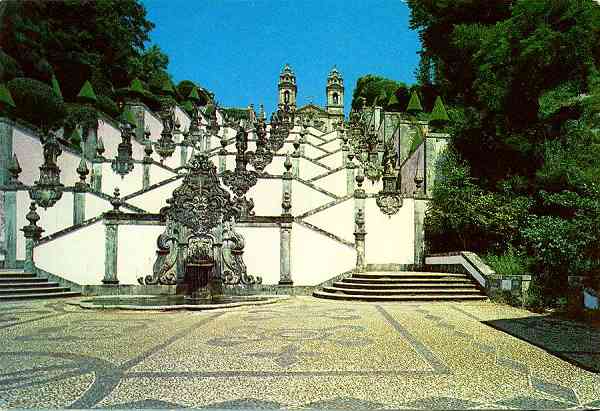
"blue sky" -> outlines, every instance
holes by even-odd
[[[277,80],[283,65],[288,62],[296,73],[298,85],[298,106],[306,104],[311,100],[320,105],[325,105],[325,88],[327,75],[334,64],[343,73],[345,84],[345,105],[348,112],[355,83],[361,75],[375,74],[407,83],[414,83],[414,70],[418,62],[417,52],[420,48],[417,34],[408,28],[410,14],[407,6],[400,0],[142,0],[147,10],[149,19],[157,25],[150,35],[152,43],[158,44],[170,58],[169,70],[176,82],[189,79],[214,92],[221,105],[242,107],[263,103],[267,112],[273,111],[277,103]]]

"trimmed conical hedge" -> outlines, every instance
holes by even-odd
[[[77,97],[79,99],[85,102],[95,103],[97,101],[97,97],[90,82],[87,79],[86,81],[82,87]]]
[[[198,91],[196,87],[193,87],[188,96],[188,99],[196,102],[200,100],[200,95],[199,97]]]
[[[171,80],[165,79],[162,86],[161,91],[162,93],[173,96],[174,94],[175,96],[175,91],[170,81]]]
[[[449,118],[446,110],[442,100],[438,95],[435,101],[434,107],[430,115],[430,123],[437,126],[441,126],[445,124],[449,121]]]
[[[5,84],[0,84],[0,107],[5,106],[16,107],[15,103],[9,90],[6,86]]]
[[[423,110],[419,97],[416,91],[413,91],[410,98],[406,111],[412,114],[415,114],[419,112],[422,112]]]
[[[52,86],[52,89],[55,94],[62,99],[63,99],[63,96],[60,87],[59,83],[56,77],[53,74],[51,82]]]

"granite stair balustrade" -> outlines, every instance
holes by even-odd
[[[77,291],[73,291],[68,287],[62,287],[59,283],[47,281],[48,279],[40,277],[35,274],[16,270],[0,270],[0,301],[7,301],[27,299],[61,298],[72,297],[76,297],[82,294]]]
[[[482,292],[475,280],[465,274],[455,274],[411,271],[383,272],[372,271],[368,272],[355,273],[350,276],[314,292],[314,297],[338,300],[371,301],[445,301],[449,300],[462,301],[484,300],[488,297]]]

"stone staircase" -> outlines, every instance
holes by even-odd
[[[47,281],[48,279],[39,277],[35,274],[17,270],[0,270],[0,301],[7,301],[29,299],[63,298],[80,296],[81,292],[73,291],[67,287],[61,287],[59,283]]]
[[[330,286],[324,286],[322,290],[314,291],[314,297],[338,300],[367,301],[383,302],[390,301],[429,301],[466,300],[471,301],[484,300],[488,297],[480,290],[476,282],[468,274],[457,274],[409,271],[399,271],[387,272],[369,271],[367,272],[355,273],[348,277],[334,283]]]

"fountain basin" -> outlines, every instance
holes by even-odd
[[[257,296],[216,296],[210,299],[190,301],[179,295],[158,296],[152,295],[110,295],[108,296],[88,297],[75,301],[69,302],[69,304],[88,309],[104,309],[137,310],[143,311],[150,310],[168,311],[175,310],[207,310],[271,304],[280,301],[288,299],[290,296],[255,295]]]

